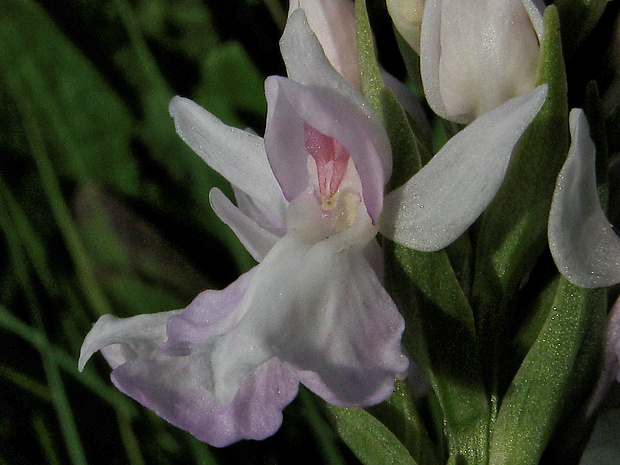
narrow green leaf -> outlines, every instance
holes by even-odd
[[[420,57],[405,40],[398,31],[394,28],[395,39],[407,71],[407,74],[415,89],[416,96],[423,98],[423,87],[420,72]]]
[[[472,311],[463,293],[445,252],[426,253],[414,251],[385,240],[384,247],[386,270],[386,287],[404,316],[407,323],[404,338],[404,343],[417,364],[428,374],[443,412],[450,453],[471,464],[482,464],[486,462],[490,408],[487,397],[477,352],[476,336]]]
[[[496,465],[528,465],[537,463],[557,426],[571,414],[582,407],[596,379],[601,360],[606,304],[605,289],[591,290],[578,288],[562,278],[558,286],[556,296],[546,322],[504,397],[495,426],[491,445],[490,462]]]
[[[439,465],[439,461],[436,447],[431,441],[414,401],[410,386],[407,381],[396,381],[395,391],[388,400],[374,407],[368,408],[369,412],[383,423],[402,443],[407,449],[410,454],[417,462],[427,465]]]
[[[446,430],[451,450],[473,458],[472,464],[484,458],[483,448],[477,447],[486,440],[486,427],[489,412],[476,351],[473,315],[445,251],[430,254],[413,251],[385,240],[386,286],[406,319],[405,343],[410,352],[423,369],[429,374],[446,419]],[[393,174],[388,186],[388,190],[395,188],[405,182],[421,168],[421,151],[425,150],[413,132],[404,111],[391,91],[384,89],[379,94],[385,122],[393,153]],[[413,443],[425,444],[428,439],[427,434],[418,422],[417,415],[406,419],[414,411],[405,409],[399,413],[415,433]],[[461,250],[464,243],[454,245]]]
[[[596,146],[596,178],[599,196],[603,209],[607,212],[609,204],[609,166],[608,133],[602,108],[602,104],[598,90],[598,87],[595,81],[591,81],[586,88],[586,96],[584,109],[590,129],[590,135]]]
[[[0,364],[0,376],[24,390],[30,394],[45,401],[50,401],[51,398],[48,387],[40,383],[36,380],[7,366]]]
[[[391,145],[392,150],[393,164],[392,175],[386,188],[386,192],[390,192],[403,184],[419,171],[422,165],[420,152],[423,148],[413,131],[408,121],[406,113],[391,90],[386,87],[380,91],[380,101],[386,128]]]
[[[382,119],[383,115],[381,104],[380,94],[384,84],[380,72],[376,56],[370,23],[366,6],[366,0],[355,0],[355,9],[357,33],[357,47],[362,86],[362,92]]]
[[[326,404],[326,408],[337,431],[345,442],[364,465],[416,465],[416,461],[411,457],[405,447],[386,426],[363,409],[355,408],[343,408]]]
[[[239,43],[225,43],[212,48],[204,60],[203,67],[203,78],[197,87],[194,98],[198,101],[204,103],[206,109],[216,115],[227,124],[240,127],[247,123],[240,116],[256,115],[258,127],[254,129],[262,131],[263,121],[267,111],[263,87],[263,77],[256,68],[247,53]]]
[[[31,344],[40,352],[48,354],[53,358],[55,364],[68,373],[73,375],[77,381],[81,383],[111,405],[121,410],[123,414],[131,418],[137,416],[137,410],[135,404],[115,389],[111,387],[99,377],[95,375],[93,370],[87,366],[83,373],[78,373],[76,357],[68,354],[66,352],[49,342],[40,331],[26,324],[13,315],[4,307],[0,305],[0,328],[15,334]]]
[[[317,444],[319,446],[326,465],[345,465],[345,461],[336,441],[338,437],[329,424],[322,413],[317,402],[323,401],[317,401],[307,389],[300,385],[299,396],[301,402],[304,419],[308,422]]]
[[[41,360],[48,385],[51,403],[55,411],[68,455],[72,465],[85,465],[87,462],[66,390],[61,375],[59,367],[50,353],[40,351]],[[40,333],[40,338],[44,341],[48,340],[43,320],[42,313],[39,302],[36,296],[23,251],[13,228],[6,227],[7,217],[2,217],[2,228],[5,232],[10,245],[11,257],[14,272],[25,294],[27,305]],[[0,307],[0,316],[2,312]]]
[[[52,440],[53,436],[48,425],[46,423],[45,419],[39,414],[35,414],[33,420],[33,425],[39,439],[42,448],[46,458],[46,464],[51,465],[61,465],[61,461],[56,446]]]
[[[195,460],[195,465],[217,465],[217,461],[215,457],[211,452],[208,445],[205,443],[200,441],[193,436],[187,434],[185,436],[189,445],[189,447]]]
[[[27,140],[36,163],[41,183],[49,202],[56,223],[62,234],[75,265],[78,277],[83,287],[84,292],[95,314],[99,316],[111,312],[106,299],[95,280],[90,260],[85,250],[70,212],[69,208],[64,199],[54,167],[50,159],[42,136],[40,127],[32,116],[32,107],[27,99],[20,82],[12,79],[9,82],[12,87],[24,126]]]

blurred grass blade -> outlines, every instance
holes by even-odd
[[[34,428],[38,436],[46,458],[46,465],[61,465],[62,463],[59,458],[59,454],[54,443],[51,439],[52,435],[50,430],[43,417],[38,414],[34,416],[33,423]]]
[[[48,384],[51,402],[56,412],[60,428],[65,442],[66,450],[73,465],[86,465],[87,462],[73,414],[58,366],[49,352],[39,351]],[[4,217],[2,228],[6,233],[10,248],[13,267],[17,278],[23,289],[34,320],[40,331],[40,338],[47,343],[47,337],[45,333],[41,310],[33,289],[23,252],[18,240],[12,232],[6,225],[6,217]],[[0,314],[4,309],[0,308]]]

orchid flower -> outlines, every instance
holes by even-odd
[[[232,229],[259,264],[223,290],[205,290],[183,310],[121,319],[108,315],[101,317],[84,341],[79,362],[80,370],[99,349],[112,367],[112,381],[121,390],[172,423],[214,446],[224,446],[243,438],[262,439],[276,432],[282,421],[282,410],[296,395],[299,382],[330,403],[343,406],[367,406],[383,401],[392,393],[395,378],[405,378],[409,363],[400,345],[405,322],[379,280],[382,268],[380,251],[374,236],[380,231],[405,245],[418,233],[422,243],[437,248],[445,246],[471,224],[494,195],[486,182],[506,165],[515,142],[542,105],[547,91],[544,86],[507,103],[486,119],[463,130],[410,181],[384,198],[384,188],[391,174],[391,150],[384,128],[367,101],[331,66],[301,10],[291,15],[280,45],[290,78],[269,77],[264,85],[269,109],[264,138],[226,125],[192,101],[176,96],[169,105],[178,134],[206,163],[229,180],[235,190],[236,206],[216,188],[209,195],[215,212]],[[420,209],[415,202],[420,195],[428,195],[428,208],[457,219],[438,235],[433,218],[415,216]],[[460,203],[461,196],[447,199],[445,183],[453,182],[487,200]],[[494,174],[472,176],[471,169],[487,170],[490,165]],[[392,226],[392,221],[415,223]]]
[[[606,216],[600,203],[595,176],[595,162],[596,148],[590,136],[588,123],[582,110],[572,109],[570,116],[571,145],[565,162],[558,176],[549,217],[548,234],[550,249],[559,271],[573,284],[586,288],[595,288],[609,286],[620,282],[620,240]]]
[[[448,120],[465,124],[510,99],[534,89],[536,82],[540,40],[543,32],[542,11],[545,5],[539,0],[478,0],[465,2],[458,0],[427,0],[425,4],[421,27],[420,50],[422,83],[428,103],[437,114]]]
[[[178,133],[208,164],[232,182],[237,200],[237,207],[215,188],[209,197],[218,216],[231,227],[259,264],[225,289],[203,291],[185,310],[123,319],[107,315],[99,320],[85,339],[80,359],[80,369],[96,351],[101,350],[113,369],[111,377],[117,387],[170,422],[213,445],[224,446],[243,438],[262,439],[274,433],[282,422],[282,410],[295,396],[300,382],[330,403],[345,406],[367,406],[383,401],[392,393],[395,379],[407,376],[408,361],[400,345],[405,322],[379,280],[381,261],[375,237],[383,205],[383,190],[391,172],[391,152],[386,133],[368,103],[331,67],[301,13],[292,17],[281,43],[291,78],[269,77],[265,84],[268,112],[265,139],[226,125],[193,102],[176,96],[169,105]],[[296,46],[304,43],[312,53],[303,58]]]

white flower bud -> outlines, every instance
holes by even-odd
[[[430,0],[425,4],[420,43],[421,71],[424,90],[429,104],[437,114],[452,121],[465,124],[514,97],[532,90],[536,84],[540,37],[542,33],[542,4],[538,4],[533,0],[473,0],[465,2],[461,0]]]
[[[420,38],[425,0],[387,0],[387,9],[397,30],[406,42],[410,45],[412,49],[419,53],[420,47]]]
[[[361,89],[361,79],[358,61],[356,38],[356,30],[354,4],[351,0],[291,0],[289,7],[289,17],[295,9],[303,8],[310,28],[317,37],[330,63],[345,79],[357,89]]]

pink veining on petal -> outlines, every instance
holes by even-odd
[[[322,200],[327,199],[337,192],[345,175],[350,157],[346,149],[336,140],[322,133],[304,121],[304,133],[306,149],[315,161],[317,168],[319,194]]]

